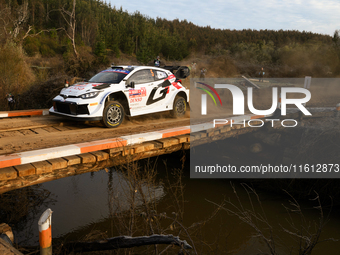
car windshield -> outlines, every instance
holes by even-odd
[[[123,80],[127,73],[112,71],[104,71],[97,74],[90,79],[89,82],[104,83],[118,83],[122,80]]]

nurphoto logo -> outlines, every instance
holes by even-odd
[[[278,87],[272,87],[272,104],[270,108],[266,110],[259,110],[254,107],[253,96],[253,87],[247,87],[247,103],[248,109],[252,114],[261,116],[262,117],[270,117],[279,109],[282,116],[287,116],[287,105],[294,105],[305,115],[313,115],[306,109],[305,105],[311,98],[311,94],[309,90],[305,88],[293,87],[280,87],[280,92]],[[201,115],[207,115],[207,94],[212,98],[216,107],[217,104],[215,99],[211,92],[205,89],[208,88],[216,95],[222,107],[222,101],[216,89],[227,89],[231,92],[233,104],[233,115],[245,115],[245,111],[244,107],[245,103],[245,97],[243,91],[237,86],[229,84],[215,84],[214,87],[198,81],[197,83],[205,86],[206,88],[196,87],[207,93],[202,95],[201,96]],[[245,120],[238,120],[238,124],[242,123],[251,127],[259,127],[263,126],[264,122],[263,120],[259,119]],[[294,127],[297,125],[297,121],[292,119],[286,119],[281,121],[282,126],[287,127]],[[225,119],[214,119],[214,126],[220,124],[228,124],[232,125],[236,121]],[[301,95],[302,98],[288,98],[289,94]],[[265,121],[270,121],[273,127],[275,121],[280,121],[280,119],[266,119]],[[253,121],[259,121],[263,124],[257,125],[252,125]],[[294,122],[294,125],[286,125],[283,123],[288,122]]]

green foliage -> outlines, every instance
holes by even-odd
[[[78,58],[74,55],[72,50],[69,50],[63,54],[65,65],[66,70],[67,74],[71,76],[84,77],[89,76],[86,74],[94,69],[97,63],[96,59],[92,53],[92,51],[91,47],[83,46],[79,46],[78,49],[79,54],[79,58]]]
[[[106,51],[105,42],[103,41],[98,41],[96,44],[95,48],[94,53],[97,57],[103,58],[105,57],[107,53]]]
[[[52,34],[47,35],[41,34],[38,36],[31,37],[27,37],[23,43],[23,48],[29,57],[30,56],[34,56],[34,55],[39,53],[43,57],[52,57],[61,52],[61,48],[58,42],[56,33],[53,33],[54,29],[53,31],[52,29]]]
[[[95,0],[78,0],[76,5],[77,27],[77,35],[86,46],[91,46],[97,56],[102,55],[103,42],[105,42],[105,47],[113,51],[117,58],[120,52],[127,54],[137,56],[144,64],[151,54],[156,55],[160,54],[164,56],[169,60],[180,60],[189,55],[190,51],[204,51],[209,52],[215,55],[223,55],[228,52],[232,52],[231,48],[236,44],[242,43],[255,50],[255,53],[250,50],[246,53],[237,52],[237,58],[240,54],[241,60],[250,57],[255,61],[262,63],[267,63],[273,60],[273,48],[271,44],[269,52],[265,42],[272,42],[275,47],[280,47],[291,42],[299,42],[303,43],[308,41],[315,40],[327,43],[331,43],[331,38],[327,36],[304,32],[293,31],[249,30],[244,30],[238,31],[214,29],[207,27],[199,27],[190,22],[177,20],[171,21],[159,18],[155,20],[145,16],[138,12],[133,14],[129,14],[120,9],[113,8],[101,1]],[[48,23],[38,28],[63,27],[67,29],[68,27],[59,12],[52,12]],[[58,9],[65,4],[66,8],[72,8],[67,0],[62,0],[58,1],[50,1],[48,9]],[[45,8],[45,13],[47,6],[43,4],[43,0],[35,0],[35,8]],[[38,16],[44,13],[35,13],[35,19],[42,20]],[[100,34],[100,43],[97,39]],[[53,31],[53,37],[57,34]]]
[[[106,45],[104,40],[103,37],[100,37],[97,41],[95,46],[94,53],[97,57],[96,62],[99,64],[108,64],[109,60],[108,61],[107,54]]]
[[[42,44],[40,48],[40,52],[43,57],[52,57],[56,55],[55,51],[50,47],[49,46],[48,44]]]
[[[301,76],[315,71],[321,76],[327,73],[340,74],[340,39],[338,30],[333,37],[309,32],[290,31],[256,30],[246,29],[242,30],[216,29],[209,27],[199,27],[190,22],[175,20],[171,21],[159,18],[152,19],[138,12],[130,14],[122,9],[113,8],[105,2],[100,0],[76,0],[76,46],[91,47],[96,59],[95,63],[90,61],[85,61],[85,71],[89,65],[107,64],[109,51],[112,56],[119,58],[121,53],[136,57],[139,62],[145,64],[158,55],[170,61],[182,60],[191,54],[201,53],[219,57],[228,57],[240,63],[246,63],[254,66],[276,66],[281,70],[295,70],[291,72],[282,72],[283,75]],[[62,7],[69,11],[72,9],[71,1],[65,0],[50,0],[47,5],[46,0],[34,0],[29,3],[30,14],[29,19],[21,34],[31,25],[33,29],[30,36],[42,30],[50,30],[35,37],[26,37],[22,45],[29,56],[39,54],[44,57],[51,57],[57,54],[63,54],[67,69],[72,73],[76,72],[69,66],[77,66],[69,61],[73,59],[72,48],[64,32],[71,29],[59,11],[50,10],[58,10]],[[12,10],[18,9],[22,1],[10,1]],[[79,55],[83,59],[89,59],[89,57]]]
[[[50,32],[50,37],[54,39],[55,40],[59,39],[58,38],[57,30],[56,29],[52,29]]]
[[[29,56],[33,56],[38,53],[39,53],[40,49],[40,42],[38,38],[36,37],[29,37],[24,41],[23,46],[23,48],[27,54]]]
[[[154,55],[148,44],[143,40],[140,45],[139,50],[136,55],[138,62],[139,62],[144,65],[146,65],[152,60]]]

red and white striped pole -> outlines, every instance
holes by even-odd
[[[51,209],[47,209],[41,216],[38,222],[39,232],[40,253],[42,255],[52,255],[52,235],[51,230],[52,220],[51,222],[52,215],[52,211]]]

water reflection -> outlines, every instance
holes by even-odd
[[[180,207],[171,206],[176,202],[168,189],[168,178],[170,183],[178,182],[178,175],[171,175],[175,168],[181,168],[180,153],[161,157],[166,160],[166,165],[170,172],[166,173],[164,164],[160,159],[155,170],[156,175],[151,174],[156,180],[152,185],[148,185],[148,179],[137,176],[132,176],[127,169],[119,170],[112,168],[53,181],[40,185],[39,189],[47,190],[50,195],[44,201],[45,203],[38,204],[32,209],[30,220],[22,221],[15,228],[15,234],[18,241],[27,245],[38,245],[38,234],[37,221],[43,211],[49,206],[54,212],[52,218],[52,228],[53,238],[57,241],[68,241],[82,239],[90,233],[97,231],[101,233],[101,238],[115,236],[125,233],[124,226],[129,226],[130,217],[127,213],[133,209],[135,214],[135,220],[139,222],[140,229],[135,228],[133,235],[144,233],[151,234],[145,228],[149,226],[144,217],[138,218],[139,212],[144,210],[141,206],[144,202],[143,193],[152,198],[152,205],[158,214],[165,212],[170,216],[182,206],[183,218],[180,222],[186,227],[201,254],[251,254],[260,250],[267,251],[266,245],[261,239],[254,237],[255,231],[236,217],[221,210],[210,219],[217,207],[207,200],[220,204],[226,199],[235,204],[241,201],[246,209],[253,207],[258,211],[264,211],[275,233],[278,237],[278,251],[285,255],[287,251],[286,245],[293,246],[294,238],[283,233],[282,226],[288,227],[286,219],[290,217],[282,204],[289,205],[289,197],[258,190],[262,208],[257,204],[249,202],[249,195],[239,184],[240,180],[233,180],[239,197],[236,197],[229,181],[224,179],[207,180],[203,179],[190,179],[188,162],[186,162],[182,184],[185,188],[182,200],[179,200]],[[152,226],[156,232],[155,222],[160,223],[159,229],[164,233],[177,235],[180,231],[183,239],[189,240],[179,226],[166,219],[158,221],[155,219]],[[340,238],[340,221],[334,212],[329,225],[328,223],[323,231],[321,239],[326,239],[330,237]],[[314,227],[319,218],[319,212],[313,209],[314,204],[304,203],[303,207],[307,223]],[[326,242],[317,246],[312,254],[332,254],[336,255],[338,244]],[[298,218],[293,220],[297,226],[301,226]],[[135,206],[131,207],[132,198]]]
[[[35,225],[37,226],[37,220],[46,207],[52,205],[55,201],[55,196],[48,190],[39,185],[34,186],[16,190],[2,194],[0,194],[0,222],[9,224],[13,229],[16,240],[19,244],[22,242],[28,243],[31,242],[36,242]]]
[[[54,200],[48,202],[38,203],[27,212],[27,215],[31,215],[30,220],[21,221],[15,227],[15,235],[19,243],[23,242],[27,245],[34,245],[38,244],[38,238],[39,234],[37,226],[37,222],[40,215],[48,206],[53,210],[52,223],[53,238],[57,238],[67,234],[97,223],[113,214],[116,214],[129,209],[130,205],[129,200],[130,186],[128,180],[123,173],[112,168],[106,170],[104,170],[94,173],[87,173],[53,181],[39,185],[41,190],[48,190],[48,194],[53,194]],[[163,186],[157,186],[152,190],[145,190],[149,187],[144,186],[145,192],[152,192],[152,198],[158,200],[164,196]],[[137,194],[136,207],[142,204],[141,198]],[[31,188],[25,188],[20,190],[28,192]],[[5,222],[13,222],[10,218]],[[17,190],[11,193],[18,193]],[[12,210],[11,215],[15,213]],[[33,189],[37,192],[37,188]]]

